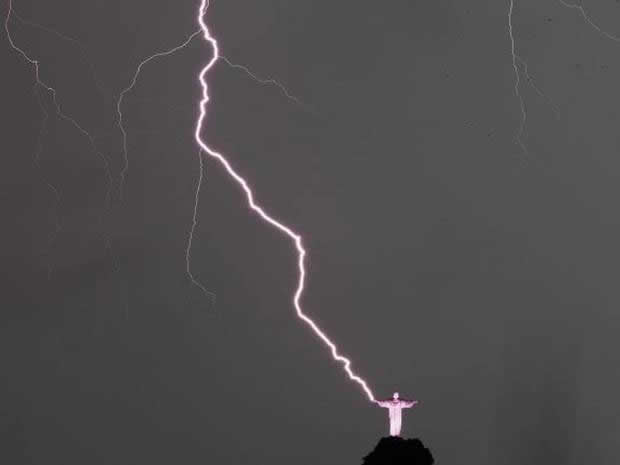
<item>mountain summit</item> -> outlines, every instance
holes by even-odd
[[[425,447],[419,439],[404,439],[400,437],[384,437],[379,442],[373,451],[364,458],[363,465],[434,465],[434,459],[429,449]]]

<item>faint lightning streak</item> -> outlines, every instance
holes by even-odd
[[[168,50],[156,53],[144,59],[138,66],[128,87],[127,87],[120,92],[116,105],[118,118],[117,123],[122,135],[123,158],[124,164],[120,173],[119,190],[119,194],[122,200],[123,185],[129,168],[129,164],[127,142],[127,133],[124,127],[123,122],[122,104],[125,95],[135,87],[140,73],[143,67],[151,61],[157,58],[168,56],[184,48],[197,36],[202,32],[198,30],[190,35],[183,43]]]
[[[96,87],[102,94],[110,96],[111,92],[99,79],[96,72],[95,67],[88,57],[87,49],[78,39],[69,36],[54,29],[23,18],[14,11],[12,11],[12,17],[13,17],[23,24],[33,27],[54,35],[63,40],[74,44],[80,51],[83,60],[89,68]]]
[[[108,183],[105,199],[105,208],[109,209],[112,183],[112,178],[108,159],[99,151],[92,135],[85,129],[73,118],[65,114],[62,110],[60,103],[58,102],[56,89],[45,83],[40,77],[40,65],[39,61],[30,57],[23,49],[16,45],[11,35],[9,25],[12,15],[13,0],[9,0],[8,5],[8,10],[4,25],[7,38],[11,47],[16,51],[28,62],[34,67],[36,84],[46,90],[51,94],[57,115],[75,127],[83,136],[87,138],[94,153],[102,160]],[[104,243],[109,244],[108,239],[104,237]],[[104,221],[102,217],[100,221]]]
[[[205,295],[211,298],[213,304],[215,302],[216,295],[212,292],[207,290],[200,282],[196,280],[191,270],[191,252],[195,230],[198,223],[198,213],[200,194],[204,176],[204,167],[203,152],[202,148],[198,151],[199,167],[199,176],[196,187],[195,192],[192,220],[192,224],[189,233],[186,248],[186,271],[192,283],[199,288],[200,288]]]
[[[602,35],[613,41],[620,42],[620,37],[614,35],[604,30],[593,21],[589,16],[585,10],[583,6],[576,4],[572,4],[568,3],[563,0],[558,0],[561,4],[568,8],[578,10],[585,21],[598,32]]]
[[[45,178],[40,162],[40,157],[43,150],[43,138],[47,133],[49,117],[49,114],[41,98],[38,84],[35,84],[35,92],[43,117],[41,124],[41,128],[38,136],[36,149],[33,158],[33,162],[37,168],[41,175],[42,180],[53,194],[54,196],[54,203],[52,209],[53,213],[54,229],[48,240],[49,248],[54,242],[61,230],[61,224],[58,213],[58,209],[61,198],[58,188]],[[48,278],[51,278],[52,269],[51,264],[48,259],[47,269],[48,267]],[[47,254],[49,260],[49,250]]]
[[[41,154],[43,150],[43,146],[42,141],[43,137],[47,132],[47,124],[49,120],[49,114],[41,98],[38,84],[35,83],[34,88],[34,92],[37,98],[37,101],[43,115],[35,152],[34,159],[35,164],[39,167],[39,163]]]
[[[221,60],[231,67],[231,68],[241,70],[252,79],[258,83],[262,85],[273,85],[280,89],[284,96],[290,100],[303,107],[309,106],[297,97],[290,93],[288,89],[284,85],[272,78],[262,78],[258,76],[254,73],[247,67],[243,65],[233,63],[229,59],[222,55],[220,55],[219,58]]]
[[[336,346],[324,333],[313,320],[304,314],[300,302],[304,289],[306,272],[305,267],[305,261],[306,251],[303,245],[301,236],[284,224],[268,214],[262,207],[255,202],[253,193],[246,180],[237,173],[223,155],[209,147],[203,140],[201,135],[205,122],[207,105],[210,100],[206,76],[220,57],[219,52],[218,42],[210,33],[204,18],[209,5],[209,0],[201,0],[197,20],[203,33],[205,41],[209,42],[213,52],[213,56],[200,72],[198,77],[202,90],[202,97],[199,104],[199,114],[194,135],[196,142],[204,152],[219,162],[242,189],[245,193],[249,207],[255,212],[266,222],[283,233],[292,240],[297,251],[299,278],[293,301],[297,316],[307,324],[315,334],[319,338],[328,346],[334,359],[342,364],[349,378],[361,387],[371,402],[376,402],[375,397],[365,381],[351,370],[351,360],[339,354]]]
[[[553,102],[536,84],[532,76],[530,75],[527,62],[518,56],[516,56],[517,59],[521,64],[523,68],[523,72],[526,78],[528,83],[540,97],[547,101],[547,102],[551,107],[557,119],[559,119],[560,115],[559,109],[557,107]]]
[[[94,65],[88,58],[88,54],[85,46],[77,39],[44,25],[23,18],[13,10],[12,16],[23,24],[39,29],[54,35],[65,41],[73,43],[79,48],[85,63],[87,64],[90,69],[94,81],[101,93],[110,95],[112,93],[98,78]],[[262,78],[258,76],[246,66],[234,63],[225,56],[220,56],[221,60],[234,69],[240,70],[256,82],[262,85],[272,85],[280,89],[286,98],[303,107],[309,106],[289,91],[286,86],[275,79],[271,78]],[[200,29],[195,34],[201,34]]]
[[[520,76],[517,63],[518,57],[515,50],[515,43],[512,20],[514,8],[514,0],[510,0],[508,15],[508,26],[511,48],[512,62],[515,74],[515,79],[514,92],[519,101],[521,113],[521,119],[518,131],[517,130],[516,138],[517,142],[525,154],[530,153],[522,139],[526,123],[527,115],[525,103],[520,92]]]
[[[40,69],[38,60],[33,59],[28,56],[25,51],[15,44],[10,33],[9,24],[12,12],[12,0],[9,1],[8,13],[5,22],[5,29],[10,46],[20,54],[27,61],[34,67],[36,83],[50,93],[56,110],[56,114],[65,120],[69,122],[81,133],[88,139],[92,149],[103,162],[108,180],[108,189],[106,195],[106,207],[109,206],[112,179],[108,160],[97,148],[94,139],[90,133],[86,130],[74,119],[65,114],[62,110],[60,104],[57,99],[57,91],[40,79]]]

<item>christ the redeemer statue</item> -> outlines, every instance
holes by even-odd
[[[383,401],[379,401],[377,402],[380,407],[389,408],[390,430],[390,436],[400,436],[402,421],[402,408],[410,408],[419,402],[417,401],[411,401],[399,399],[399,393],[393,393],[393,398]]]

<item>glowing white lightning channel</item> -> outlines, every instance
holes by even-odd
[[[297,253],[299,278],[293,301],[297,316],[309,326],[317,337],[323,341],[329,348],[334,359],[342,364],[345,371],[350,379],[358,384],[363,390],[371,402],[376,402],[373,393],[364,380],[353,372],[351,368],[351,361],[339,353],[336,346],[317,325],[314,321],[303,312],[300,302],[304,290],[306,273],[305,262],[306,251],[303,245],[301,236],[290,228],[267,213],[260,205],[255,202],[254,195],[247,181],[236,172],[226,158],[220,153],[209,147],[202,137],[202,133],[206,117],[207,104],[210,100],[206,76],[220,58],[218,42],[211,34],[204,19],[209,5],[209,0],[201,0],[197,18],[205,41],[209,43],[213,51],[213,56],[200,72],[198,77],[202,90],[202,97],[199,104],[200,111],[194,134],[196,142],[203,151],[211,157],[218,161],[245,193],[249,208],[267,223],[280,231],[294,243]]]

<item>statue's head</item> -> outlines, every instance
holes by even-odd
[[[393,400],[397,401],[399,398],[399,393],[397,392],[396,391],[393,395]]]

